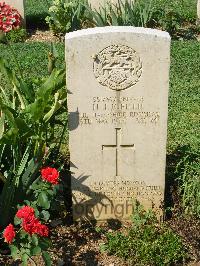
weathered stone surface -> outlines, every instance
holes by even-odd
[[[114,5],[118,4],[118,0],[108,0],[110,1],[106,0],[90,0],[88,1],[92,8],[97,9],[99,9],[99,7],[104,6],[109,2],[109,3],[113,3]],[[135,0],[130,0],[130,2],[133,1]]]
[[[67,80],[68,94],[69,122],[69,143],[71,158],[71,176],[73,195],[73,211],[74,219],[81,219],[85,218],[98,220],[115,219],[124,220],[129,219],[132,212],[133,199],[137,199],[147,208],[153,208],[161,217],[162,213],[160,207],[164,199],[167,126],[170,54],[170,38],[168,33],[156,30],[130,27],[106,27],[79,31],[67,34],[66,39]]]
[[[23,23],[25,23],[25,17],[24,4],[24,0],[5,0],[5,4],[6,3],[13,7],[17,9],[21,15],[23,19]]]
[[[200,25],[200,0],[198,0],[197,5],[197,24]]]

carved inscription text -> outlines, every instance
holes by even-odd
[[[109,198],[111,200],[115,200],[121,201],[128,200],[133,201],[133,199],[145,199],[150,201],[154,198],[162,198],[164,193],[163,189],[159,186],[148,185],[143,181],[138,181],[133,178],[132,180],[126,180],[126,178],[123,178],[123,180],[109,181],[95,181],[89,184],[89,187],[85,186],[84,189],[82,188],[76,190],[75,195],[76,193],[76,198],[77,200],[82,198],[83,200],[83,194],[85,200],[89,198],[91,198],[96,197],[94,198],[102,197],[102,194]]]
[[[134,122],[138,124],[145,125],[157,125],[160,119],[160,113],[157,111],[150,111],[145,108],[145,102],[143,97],[136,98],[132,97],[118,97],[120,98],[112,97],[93,97],[91,106],[91,110],[89,113],[79,112],[79,122],[80,126],[87,126],[93,124],[113,124],[117,126],[125,124],[129,122],[131,123]]]

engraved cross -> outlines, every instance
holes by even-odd
[[[134,146],[135,146],[134,144],[126,145],[122,145],[121,142],[121,128],[117,128],[115,129],[116,131],[116,144],[114,145],[102,145],[102,151],[104,151],[106,149],[110,149],[110,148],[114,149],[115,153],[116,161],[115,159],[116,163],[116,170],[115,175],[118,176],[119,172],[119,152],[121,148],[134,150]]]

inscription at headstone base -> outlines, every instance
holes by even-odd
[[[25,17],[24,4],[24,0],[4,0],[6,1],[2,1],[9,5],[13,7],[18,10],[18,11],[22,17],[23,21],[23,24],[25,24]]]
[[[73,219],[95,219],[101,221],[109,219],[129,220],[136,199],[147,209],[152,208],[161,218],[162,214],[161,207],[164,199],[167,126],[169,76],[170,54],[170,38],[168,33],[156,30],[130,27],[107,27],[83,30],[66,34],[67,85],[68,93],[69,127],[69,140],[71,167],[71,183],[73,195]]]

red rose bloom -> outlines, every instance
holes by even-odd
[[[23,218],[22,226],[25,231],[31,235],[35,233],[36,233],[35,230],[38,224],[40,223],[38,219],[34,216],[29,216],[31,217],[28,217],[24,219]]]
[[[43,237],[48,237],[49,233],[49,230],[47,226],[42,224],[41,223],[35,216],[35,211],[32,207],[28,206],[23,206],[22,208],[17,211],[16,216],[21,219],[22,219],[22,227],[29,235],[37,234]]]
[[[48,237],[49,233],[49,228],[47,226],[40,223],[38,223],[37,225],[36,223],[35,229],[35,233],[43,237]]]
[[[25,219],[31,216],[34,216],[35,215],[35,211],[32,207],[28,206],[23,206],[22,208],[17,211],[16,216],[19,218],[24,219],[25,217]]]
[[[13,239],[14,239],[16,234],[14,228],[15,227],[11,224],[9,224],[5,229],[3,235],[5,239],[5,243],[6,242],[10,244],[12,243]]]
[[[58,173],[57,169],[49,167],[45,167],[47,168],[43,168],[41,171],[42,179],[50,183],[55,185],[58,184],[59,172]]]
[[[37,234],[43,237],[48,237],[49,233],[49,230],[47,226],[40,223],[40,221],[35,217],[31,217],[24,219],[22,225],[23,229],[28,233],[31,235],[33,234]]]

